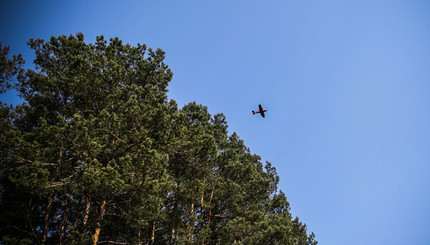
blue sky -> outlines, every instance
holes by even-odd
[[[428,244],[430,240],[430,126],[430,1],[362,0],[342,1],[338,0],[208,1],[19,1],[3,1],[0,11],[0,42],[11,47],[11,53],[22,53],[30,66],[33,55],[26,42],[31,37],[48,38],[53,35],[84,33],[87,42],[94,42],[96,36],[117,37],[130,44],[144,43],[153,48],[160,48],[167,52],[166,62],[174,72],[169,94],[180,106],[193,101],[207,106],[212,115],[221,111],[226,115],[230,131],[238,133],[250,150],[275,166],[280,176],[279,188],[285,192],[292,207],[292,213],[306,223],[320,244],[340,245],[351,244]],[[251,115],[260,103],[269,110],[265,119]],[[0,97],[2,101],[17,103],[12,93]]]

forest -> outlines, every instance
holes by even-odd
[[[206,107],[193,102],[179,108],[175,101],[167,97],[167,89],[173,73],[164,62],[165,52],[160,49],[154,50],[142,44],[131,46],[114,37],[108,40],[98,35],[94,44],[86,43],[82,32],[75,35],[52,37],[47,41],[40,39],[29,39],[28,44],[35,53],[32,69],[25,69],[22,55],[10,55],[8,46],[0,46],[1,93],[14,89],[25,102],[18,105],[0,103],[0,244],[267,244],[316,245],[315,234],[308,232],[305,224],[291,214],[286,195],[277,188],[279,176],[270,162],[263,163],[260,156],[253,154],[236,133],[229,133],[226,118],[222,113],[211,115]]]

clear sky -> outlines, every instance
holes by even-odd
[[[34,56],[25,42],[32,37],[48,38],[53,35],[84,33],[87,42],[94,42],[97,35],[108,37],[118,36],[123,42],[133,44],[144,43],[153,48],[160,48],[167,52],[166,62],[174,72],[169,94],[180,106],[193,101],[207,106],[212,115],[221,111],[226,115],[230,132],[236,131],[251,150],[276,167],[280,178],[279,187],[285,192],[292,207],[292,213],[306,223],[321,245],[403,244],[427,245],[430,239],[430,1],[426,0],[302,0],[166,1],[106,1],[35,1],[9,0],[1,2],[0,15],[0,42],[11,47],[11,53],[23,53],[29,66]],[[269,110],[264,119],[250,112],[258,108],[259,103]],[[16,102],[13,93],[0,97],[3,102]]]

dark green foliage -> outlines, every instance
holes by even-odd
[[[22,66],[24,64],[24,60],[23,60],[21,55],[14,55],[12,60],[11,61],[8,57],[10,48],[8,46],[4,47],[0,42],[0,93],[4,93],[7,90],[11,88],[13,84],[9,83],[14,79],[14,77],[18,75],[18,76],[22,75],[23,71]]]
[[[174,100],[168,101],[166,91],[173,74],[163,62],[164,51],[147,49],[145,45],[125,45],[117,38],[106,41],[101,35],[94,44],[85,44],[83,34],[74,35],[53,37],[48,42],[38,39],[28,41],[36,54],[35,69],[24,72],[20,67],[23,62],[19,55],[8,61],[8,48],[3,48],[2,73],[2,88],[10,87],[10,81],[17,77],[18,81],[14,86],[27,103],[14,107],[1,105],[0,138],[0,191],[0,238],[3,244],[232,244],[316,244],[313,234],[308,235],[304,224],[291,217],[287,200],[283,192],[276,190],[279,178],[274,167],[269,163],[263,164],[259,156],[253,155],[236,134],[228,135],[226,119],[222,114],[210,115],[205,107],[192,102],[179,110]]]

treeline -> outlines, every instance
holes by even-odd
[[[0,211],[0,244],[298,244],[317,244],[312,233],[308,235],[304,224],[290,214],[290,207],[283,192],[277,190],[279,176],[269,162],[263,164],[259,156],[252,154],[236,134],[228,135],[226,119],[222,114],[210,115],[204,106],[192,102],[179,110],[175,101],[167,99],[167,86],[173,75],[164,62],[164,51],[148,49],[145,45],[132,46],[121,42],[117,37],[108,42],[100,35],[94,44],[86,44],[82,33],[76,35],[53,37],[48,41],[32,38],[28,43],[35,52],[34,69],[22,70],[23,60],[20,55],[9,59],[8,48],[1,46],[1,93],[14,87],[26,102],[16,107],[2,103],[0,110]]]

